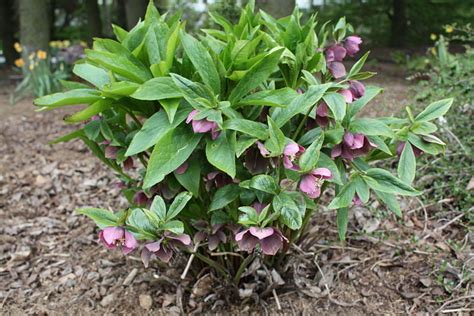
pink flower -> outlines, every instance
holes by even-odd
[[[145,245],[141,253],[142,262],[144,263],[145,267],[149,267],[149,262],[157,257],[164,263],[168,263],[172,256],[174,252],[176,247],[184,246],[186,247],[191,245],[191,239],[189,235],[185,234],[181,234],[179,235],[171,233],[165,232],[164,236],[159,240]]]
[[[246,251],[250,253],[254,250],[257,244],[259,244],[262,251],[265,255],[275,255],[289,240],[276,228],[270,227],[264,228],[256,227],[252,227],[236,234],[235,239],[237,242],[241,251]]]
[[[105,148],[104,152],[105,158],[112,159],[116,159],[117,157],[117,153],[119,148],[114,146],[108,145]]]
[[[211,132],[211,137],[214,141],[219,135],[218,126],[216,122],[210,121],[206,119],[195,120],[194,118],[199,112],[196,110],[192,110],[194,111],[191,111],[187,118],[186,122],[188,125],[191,121],[194,133],[206,133]]]
[[[134,168],[134,162],[132,157],[128,157],[123,163],[123,166],[124,170],[130,170]]]
[[[292,162],[297,158],[301,155],[301,154],[305,152],[305,148],[296,143],[292,142],[291,142],[285,146],[283,154],[283,164],[286,169],[297,170],[299,170],[299,167],[295,164]]]
[[[364,204],[360,198],[359,197],[357,193],[356,193],[353,198],[352,201],[353,205],[358,207],[363,205]]]
[[[342,142],[334,147],[331,153],[331,157],[334,158],[341,156],[346,159],[351,160],[357,157],[365,155],[373,148],[378,146],[372,143],[365,135],[361,134],[353,134],[347,131]]]
[[[113,249],[117,247],[121,248],[124,255],[128,254],[138,247],[138,243],[133,234],[126,230],[122,227],[106,227],[99,232],[99,238],[108,249]]]
[[[354,99],[353,96],[352,91],[351,93],[350,89],[343,89],[337,92],[342,95],[347,103],[352,103]]]
[[[342,62],[346,55],[346,49],[338,44],[336,44],[327,48],[325,52],[327,65],[333,77],[337,79],[345,76],[346,72],[345,67]]]
[[[255,201],[251,206],[255,209],[257,214],[260,214],[263,210],[268,204],[257,202],[259,201]]]
[[[362,39],[358,36],[348,36],[343,43],[344,47],[346,50],[348,55],[352,57],[360,50],[359,46],[362,42]]]
[[[228,175],[218,171],[213,171],[208,174],[204,179],[206,190],[208,191],[213,187],[217,188],[218,189],[228,184],[234,183],[238,183],[240,181],[237,179],[233,179],[229,176]]]
[[[330,170],[326,168],[318,168],[313,170],[308,174],[304,175],[301,180],[299,187],[301,191],[311,198],[314,199],[321,195],[321,187],[325,179],[329,179],[332,178],[332,174]]]
[[[415,157],[418,157],[424,153],[422,150],[411,144]],[[405,146],[406,142],[399,142],[399,144],[397,146],[397,152],[398,156],[401,156],[401,154]]]

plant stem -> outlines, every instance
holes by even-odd
[[[196,252],[194,253],[197,258],[206,263],[212,267],[218,272],[222,274],[224,277],[228,278],[229,276],[227,272],[225,270],[220,264],[215,261],[204,256],[198,252]]]
[[[304,117],[297,128],[292,138],[292,139],[296,140],[296,138],[299,134],[303,128],[305,123],[306,123],[307,119],[309,115],[316,105],[316,102],[314,105],[309,108]]]
[[[255,257],[255,254],[251,254],[253,255],[249,255],[241,264],[238,269],[236,274],[234,278],[234,284],[237,286],[240,280],[241,276],[245,269],[251,262]]]

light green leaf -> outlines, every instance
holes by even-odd
[[[266,125],[261,123],[248,120],[244,119],[231,119],[224,121],[223,127],[224,131],[226,129],[238,131],[245,134],[255,137],[261,140],[264,140],[268,138],[268,131]]]
[[[415,120],[418,121],[416,122],[430,121],[443,115],[448,111],[451,106],[453,102],[453,98],[448,98],[450,99],[445,99],[434,102],[429,105],[426,109],[416,116]]]
[[[350,205],[355,194],[355,184],[352,182],[348,182],[350,183],[345,184],[340,191],[328,206],[329,209],[339,209],[348,207]]]
[[[101,228],[113,226],[117,226],[118,217],[111,211],[103,209],[95,208],[82,208],[75,211],[79,214],[85,215],[93,220],[96,224],[98,226]]]
[[[172,232],[173,233],[179,235],[184,233],[184,225],[181,221],[177,220],[173,220],[168,222],[161,226],[161,229]]]
[[[390,210],[397,216],[400,218],[402,217],[402,213],[398,202],[395,195],[390,193],[381,192],[381,191],[374,190],[377,196],[387,207]]]
[[[270,152],[270,156],[273,157],[279,156],[283,153],[286,143],[286,138],[285,136],[276,123],[269,117],[266,119],[268,120],[269,130],[269,139],[265,142],[265,146]]]
[[[103,88],[105,85],[110,83],[110,77],[108,73],[103,69],[93,65],[86,63],[79,63],[74,66],[73,71],[74,74],[90,83],[99,88]]]
[[[109,99],[102,99],[95,102],[81,111],[74,114],[70,116],[65,117],[64,121],[72,123],[84,121],[89,119],[93,116],[102,112],[108,109],[112,106],[113,100]]]
[[[141,100],[158,100],[174,98],[179,98],[183,95],[174,82],[171,77],[159,77],[147,81],[138,88],[130,97]]]
[[[382,192],[398,194],[403,195],[414,196],[422,194],[401,180],[392,175],[389,171],[383,169],[377,168],[371,168],[366,171],[366,176],[364,176],[365,180],[372,189],[377,190]]]
[[[362,68],[370,52],[371,51],[367,51],[352,67],[347,76],[348,80],[349,79],[355,80],[354,76],[358,74]]]
[[[397,170],[399,178],[404,182],[410,186],[415,177],[416,169],[416,159],[411,144],[406,143],[400,157]]]
[[[183,174],[179,174],[175,172],[174,174],[178,182],[187,190],[193,193],[194,196],[197,197],[199,196],[199,190],[201,178],[201,171],[200,162],[195,159],[188,160],[189,165],[187,169]]]
[[[336,219],[337,223],[338,233],[340,240],[344,241],[346,237],[347,230],[349,217],[349,209],[346,207],[342,208],[337,209],[337,217]]]
[[[358,112],[367,104],[381,92],[383,91],[383,89],[378,87],[372,86],[367,86],[366,89],[364,96],[353,102],[352,102],[348,108],[349,117],[352,117]]]
[[[252,188],[265,192],[272,194],[278,194],[279,190],[279,186],[275,182],[274,178],[268,175],[256,175],[258,176],[254,176],[252,179],[245,181],[241,182],[240,186],[246,188]]]
[[[275,90],[266,90],[257,92],[253,94],[249,95],[238,102],[239,105],[257,105],[266,106],[285,107],[293,101],[299,94],[294,90],[290,88],[283,88]]]
[[[156,214],[157,218],[162,221],[164,221],[166,217],[166,205],[162,197],[158,195],[157,194],[154,198],[150,208],[150,211]]]
[[[323,144],[324,139],[324,135],[325,134],[321,133],[318,138],[313,141],[313,142],[300,157],[298,164],[300,168],[301,173],[305,173],[313,169],[316,165],[319,159],[321,148]]]
[[[382,136],[393,137],[394,135],[393,131],[389,126],[377,119],[365,118],[358,118],[353,120],[350,124],[349,130],[354,133],[361,133],[365,135],[376,136]]]
[[[49,109],[51,109],[69,105],[90,104],[95,102],[101,99],[100,92],[94,89],[77,89],[64,92],[55,93],[38,98],[34,101],[35,105],[47,107]]]
[[[324,95],[323,98],[333,114],[336,121],[342,121],[346,113],[346,102],[343,96],[340,94],[336,92],[331,92]]]
[[[280,214],[279,219],[285,225],[294,231],[302,227],[302,219],[304,214],[301,210],[298,204],[302,205],[304,204],[304,200],[296,202],[292,197],[292,195],[288,192],[282,192],[274,197],[272,203],[274,210]]]
[[[192,197],[192,194],[189,192],[180,192],[174,199],[168,210],[167,214],[166,215],[166,221],[168,221],[176,217],[181,212]]]

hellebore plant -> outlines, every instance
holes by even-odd
[[[181,253],[190,255],[188,267],[200,267],[190,263],[193,258],[238,283],[244,269],[257,255],[268,265],[280,263],[292,245],[304,237],[312,216],[322,202],[336,212],[340,238],[345,239],[350,206],[367,202],[374,197],[399,217],[401,212],[395,195],[420,195],[411,185],[415,176],[416,156],[421,153],[434,155],[444,151],[444,143],[433,134],[437,129],[433,121],[447,112],[453,100],[444,100],[433,103],[416,116],[407,107],[407,118],[363,118],[358,114],[382,89],[362,83],[374,73],[360,71],[368,55],[364,55],[347,71],[342,61],[357,54],[362,41],[358,36],[346,36],[353,29],[342,17],[335,26],[324,24],[319,27],[315,15],[301,25],[301,14],[296,10],[291,16],[277,20],[262,11],[255,13],[252,0],[243,11],[236,26],[214,12],[210,16],[217,26],[193,37],[187,33],[179,15],[161,17],[151,1],[144,20],[128,31],[114,25],[116,39],[96,39],[92,49],[85,50],[85,58],[74,65],[74,72],[84,82],[68,82],[64,92],[39,98],[35,102],[43,111],[71,105],[87,104],[85,108],[65,118],[68,123],[80,123],[79,129],[55,141],[60,142],[80,138],[100,160],[115,171],[120,181],[120,188],[130,204],[130,208],[113,212],[98,208],[85,208],[78,211],[94,220],[100,229],[99,238],[109,248],[120,247],[126,255],[137,248],[146,266],[156,259],[167,263]],[[397,175],[376,165],[387,158],[398,161]]]

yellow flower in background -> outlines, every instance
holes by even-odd
[[[80,41],[80,45],[85,48],[89,47],[88,46],[87,42],[83,41]]]
[[[434,47],[432,47],[431,50],[430,50],[433,55],[436,55],[437,51],[436,53],[436,48]]]
[[[20,53],[21,53],[23,49],[22,48],[21,44],[17,42],[15,44],[14,42],[14,47],[17,52]]]
[[[66,48],[70,46],[70,44],[71,44],[69,40],[64,40],[63,42],[63,46]]]
[[[53,48],[57,48],[58,46],[58,45],[57,41],[50,41],[49,44],[49,46]]]
[[[32,60],[35,58],[35,52],[34,52],[29,55],[29,59]]]
[[[21,58],[17,59],[14,62],[15,66],[20,67],[18,68],[22,68],[25,64],[24,60]]]
[[[437,39],[437,35],[433,33],[430,35],[430,39],[434,41]]]
[[[46,59],[47,57],[47,52],[42,50],[39,50],[37,53],[38,58],[42,60]]]
[[[446,25],[448,26],[445,26],[445,29],[446,33],[452,33],[454,31],[454,27],[450,25]]]
[[[29,66],[29,70],[32,71],[33,71],[34,67],[34,65],[32,62]]]

